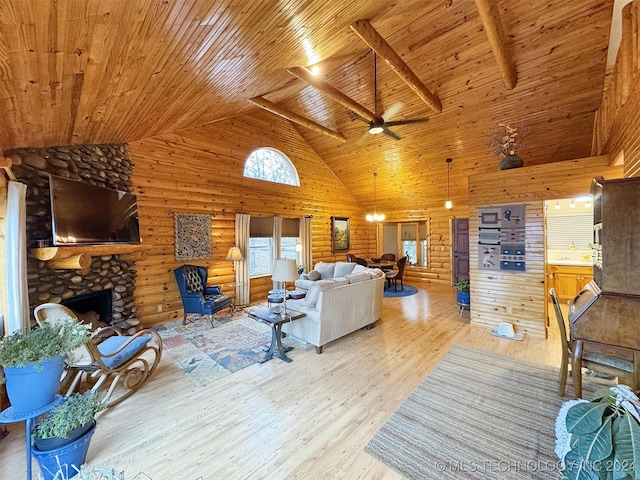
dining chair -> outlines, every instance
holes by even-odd
[[[634,390],[634,371],[632,363],[620,358],[603,354],[583,350],[582,355],[582,367],[597,372],[614,377],[618,377],[618,380],[630,386]],[[562,311],[556,294],[554,288],[550,288],[549,294],[553,304],[561,341],[562,353],[559,382],[559,396],[564,396],[567,377],[569,370],[569,363],[573,357],[575,343],[572,339],[568,337],[564,316]],[[582,394],[581,388],[577,388],[575,380],[574,382],[574,393],[576,398],[580,398]],[[575,377],[572,367],[572,375]]]
[[[360,265],[367,267],[368,265],[368,263],[366,259],[360,257],[354,256],[352,261]]]
[[[387,288],[390,288],[392,282],[394,285],[394,291],[398,292],[397,291],[397,285],[399,280],[401,287],[401,292],[404,288],[403,283],[403,277],[407,260],[407,256],[400,258],[397,262],[397,270],[385,272],[387,283]]]
[[[396,255],[392,253],[385,253],[380,257],[382,261],[383,260],[395,262],[396,260]]]

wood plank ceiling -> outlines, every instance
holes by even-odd
[[[297,129],[367,209],[372,207],[373,171],[377,171],[378,210],[420,211],[440,205],[446,195],[446,157],[453,158],[451,177],[452,193],[466,195],[467,175],[495,170],[498,159],[486,144],[499,121],[529,128],[526,145],[518,152],[528,165],[590,156],[594,114],[602,95],[613,3],[609,0],[531,0],[523,3],[504,0],[424,0],[382,1],[258,0],[252,1],[214,0],[168,1],[154,0],[2,0],[0,4],[0,148],[134,141],[243,114],[270,116],[248,100],[256,96],[338,133],[332,136],[296,124]],[[367,123],[324,93],[288,73],[289,68],[317,65],[322,80],[374,113],[373,54],[352,24],[365,19],[440,103],[443,111],[437,113],[379,57],[377,67],[377,107],[380,113],[399,101],[405,105],[392,120],[430,117],[428,122],[392,127],[401,140],[367,134]],[[498,21],[497,36],[488,35],[484,25]]]

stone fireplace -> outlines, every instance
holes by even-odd
[[[130,177],[133,166],[125,144],[109,144],[105,145],[86,145],[63,147],[28,148],[11,150],[4,154],[12,160],[12,169],[18,180],[27,185],[26,207],[27,211],[27,242],[29,247],[35,247],[39,241],[52,242],[50,194],[48,177],[52,174],[102,187],[125,191],[131,191]],[[100,309],[111,308],[100,313],[102,322],[108,317],[108,324],[128,330],[133,325],[138,325],[134,297],[136,274],[133,261],[123,260],[118,254],[93,256],[91,266],[84,271],[53,268],[48,268],[45,263],[31,256],[27,257],[29,301],[31,309],[40,304],[49,302],[66,304],[74,299],[92,299],[95,294],[110,295],[110,307],[100,306]],[[78,308],[86,308],[81,304]]]

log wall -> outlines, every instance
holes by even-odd
[[[601,105],[596,113],[592,150],[593,155],[608,154],[614,159],[624,158],[624,176],[628,177],[640,175],[640,119],[640,39],[638,33],[640,29],[640,2],[636,1],[624,6],[622,21],[622,37],[615,64],[607,76]]]
[[[564,198],[589,193],[591,179],[598,174],[607,178],[617,178],[623,175],[623,167],[611,167],[609,156],[599,156],[584,159],[551,163],[478,175],[469,177],[470,261],[471,305],[471,323],[494,329],[501,321],[513,323],[517,331],[536,338],[547,338],[547,321],[545,295],[544,221],[543,201]],[[516,272],[479,270],[478,265],[478,207],[524,202],[526,210],[526,272]]]
[[[232,294],[234,278],[233,264],[225,259],[228,249],[235,244],[235,213],[241,212],[256,216],[280,216],[290,219],[312,214],[313,262],[345,260],[345,253],[332,254],[330,232],[331,216],[350,217],[351,251],[363,256],[375,256],[375,228],[365,221],[365,212],[345,187],[289,123],[267,114],[237,117],[172,134],[165,135],[129,144],[129,150],[135,165],[132,181],[138,200],[141,234],[145,246],[146,258],[136,263],[137,275],[136,302],[139,317],[146,326],[182,317],[182,305],[172,271],[186,262],[208,267],[210,284],[219,284],[225,293]],[[174,228],[172,215],[176,213],[212,214],[212,259],[198,261],[177,261],[174,256]],[[273,147],[287,155],[296,167],[300,180],[300,187],[277,184],[243,177],[244,164],[250,153],[258,147]],[[251,279],[251,301],[263,300],[272,285],[270,276]]]

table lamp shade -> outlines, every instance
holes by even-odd
[[[244,259],[241,252],[239,248],[234,246],[230,248],[227,254],[226,259],[226,260],[231,261],[237,261],[244,260]]]
[[[289,282],[297,280],[299,278],[297,270],[296,260],[292,259],[276,259],[274,265],[272,276],[272,281],[285,282]]]

